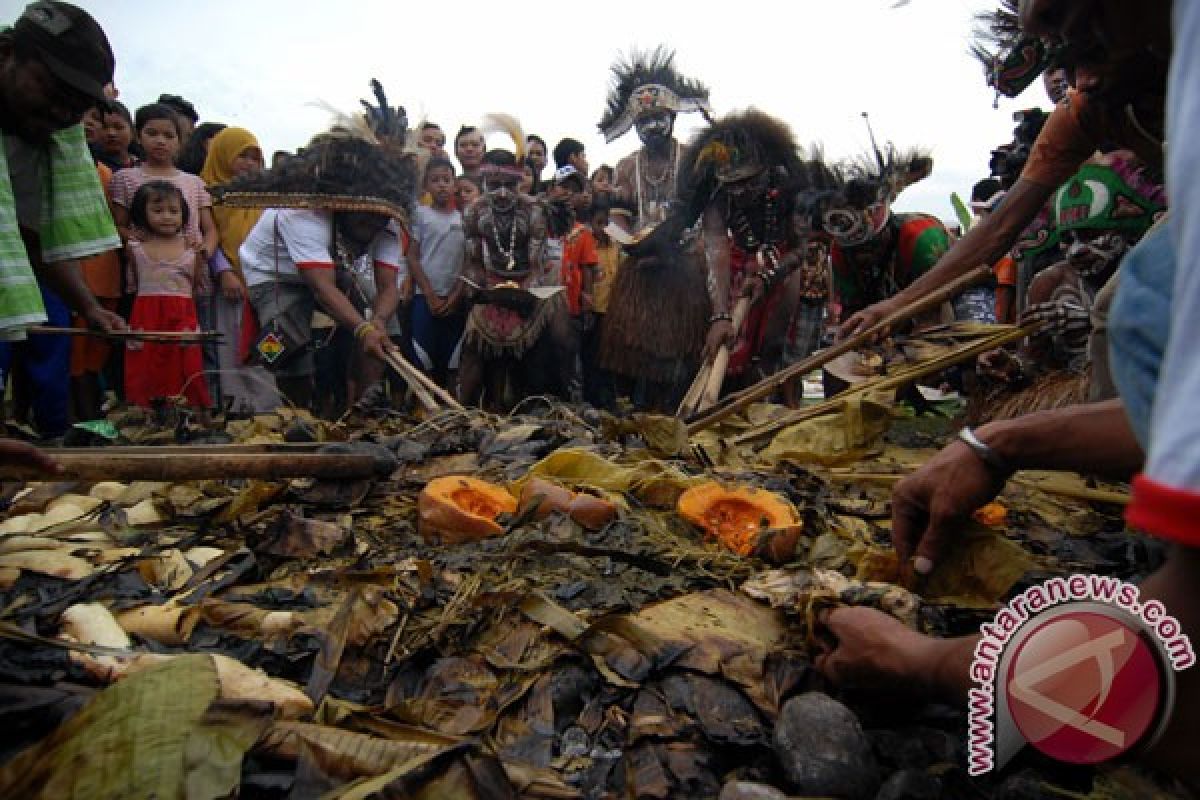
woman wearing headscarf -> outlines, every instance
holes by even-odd
[[[245,365],[245,356],[256,335],[254,319],[247,297],[245,280],[238,254],[239,248],[261,216],[261,209],[227,207],[219,204],[212,208],[219,236],[219,246],[213,256],[212,265],[217,284],[214,300],[215,327],[223,335],[217,345],[217,364],[220,371],[220,405],[260,412],[272,410],[280,404],[273,377],[265,368]],[[256,137],[244,128],[226,127],[212,138],[200,176],[208,187],[226,184],[238,177],[263,170],[263,154]]]

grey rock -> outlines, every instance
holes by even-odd
[[[571,726],[564,731],[559,744],[560,756],[564,758],[573,758],[585,755],[589,752],[590,746],[587,734],[583,729],[577,726]]]
[[[772,786],[746,781],[733,780],[725,784],[720,793],[717,800],[788,800],[787,796],[781,791]]]
[[[847,798],[851,800],[868,800],[874,796],[880,784],[879,771],[870,744],[854,714],[839,702],[820,692],[809,692],[793,698],[786,703],[779,716],[774,733],[775,752],[791,784],[802,795]]]
[[[942,795],[942,786],[939,780],[925,771],[912,769],[899,771],[893,774],[884,782],[874,800],[938,800]]]

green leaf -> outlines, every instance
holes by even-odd
[[[191,796],[186,792],[187,764],[185,751],[205,748],[202,743],[189,744],[189,739],[205,727],[201,719],[219,692],[215,661],[208,655],[186,655],[132,675],[101,692],[82,711],[36,745],[15,757],[0,770],[0,796],[65,800],[98,800],[153,797],[163,800]],[[218,769],[195,778],[200,797],[220,796],[210,793],[230,771]],[[223,759],[227,764],[233,759],[226,742]],[[234,787],[226,786],[225,795]]]

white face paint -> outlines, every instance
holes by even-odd
[[[515,207],[518,192],[517,188],[518,182],[516,178],[502,177],[492,177],[484,179],[484,189],[489,201],[494,209],[503,213],[510,211]]]
[[[645,144],[650,144],[670,137],[673,130],[674,115],[667,111],[657,111],[639,117],[635,122],[635,128],[640,140]]]
[[[1128,243],[1122,234],[1113,232],[1081,232],[1069,232],[1070,240],[1067,244],[1066,257],[1068,263],[1084,275],[1101,275],[1118,263],[1128,249]]]

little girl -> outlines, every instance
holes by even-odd
[[[142,232],[130,226],[132,198],[140,186],[151,180],[164,180],[176,185],[184,198],[189,211],[184,230],[189,240],[203,256],[205,263],[213,255],[218,243],[218,233],[212,213],[212,199],[200,177],[179,170],[175,165],[181,142],[177,116],[168,106],[152,104],[138,109],[134,120],[138,141],[144,153],[144,161],[139,165],[115,172],[110,188],[113,216],[122,237],[127,240],[138,238]],[[198,293],[207,297],[211,289],[211,282],[206,270],[197,283]]]
[[[141,233],[140,239],[130,239],[127,246],[136,282],[136,296],[129,322],[133,330],[174,331],[196,331],[198,327],[193,293],[198,273],[207,267],[182,233],[191,215],[182,193],[172,182],[153,180],[142,184],[135,193],[129,208],[129,218]],[[125,360],[125,387],[127,401],[147,407],[157,398],[184,395],[191,406],[206,409],[211,402],[204,376],[201,346],[149,343],[127,349]]]
[[[138,160],[130,150],[133,143],[133,120],[127,108],[118,101],[109,101],[108,107],[101,116],[101,126],[97,134],[96,144],[98,159],[114,172],[135,165]]]

